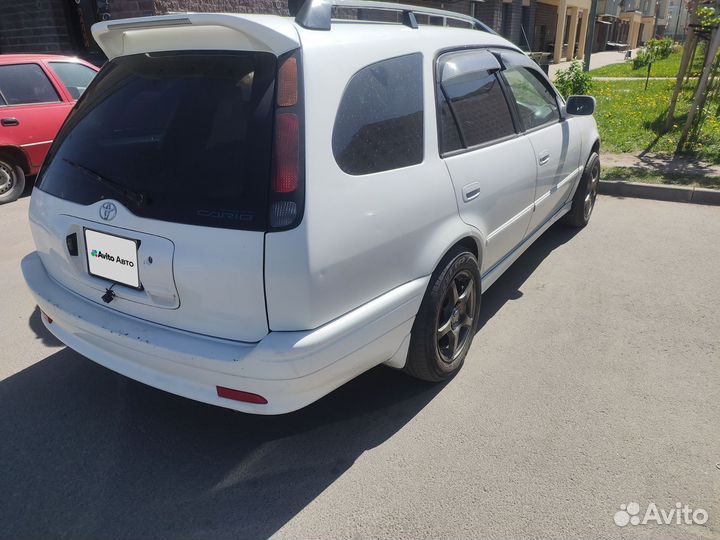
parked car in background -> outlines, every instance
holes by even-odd
[[[21,195],[25,186],[25,177],[37,173],[56,135],[75,103],[95,76],[98,70],[94,65],[72,57],[48,55],[25,54],[21,55],[0,55],[0,204],[13,201]]]

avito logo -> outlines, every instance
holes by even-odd
[[[629,525],[636,526],[651,523],[659,525],[689,525],[693,524],[704,525],[708,519],[708,515],[707,511],[701,508],[692,508],[679,502],[672,508],[668,511],[657,506],[653,501],[649,503],[644,513],[641,512],[640,504],[636,502],[620,505],[620,510],[614,514],[613,518],[616,525],[622,527]]]
[[[134,267],[134,263],[131,261],[120,257],[116,257],[106,252],[103,252],[99,250],[93,249],[90,254],[94,257],[127,266]]]

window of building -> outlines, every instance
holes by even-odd
[[[530,15],[531,13],[530,6],[523,5],[521,11],[521,47],[525,50],[530,50],[529,38],[531,26],[530,22]]]
[[[332,140],[333,153],[340,168],[348,174],[363,175],[415,165],[423,161],[423,117],[422,54],[416,53],[375,63],[360,70],[350,80],[340,103],[334,126]]]
[[[39,64],[15,64],[11,65],[0,66],[0,92],[8,105],[17,105],[56,102],[60,101],[58,94]]]
[[[509,39],[511,38],[512,16],[512,4],[508,2],[503,2],[502,7],[502,28],[501,32],[504,37]]]

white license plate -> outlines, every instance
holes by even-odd
[[[91,230],[85,229],[85,240],[89,274],[135,288],[140,288],[137,259],[138,241],[107,234]]]

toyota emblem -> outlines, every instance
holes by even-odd
[[[110,221],[116,216],[117,212],[117,208],[115,204],[110,202],[106,202],[101,205],[99,210],[99,214],[102,219],[106,221]]]

